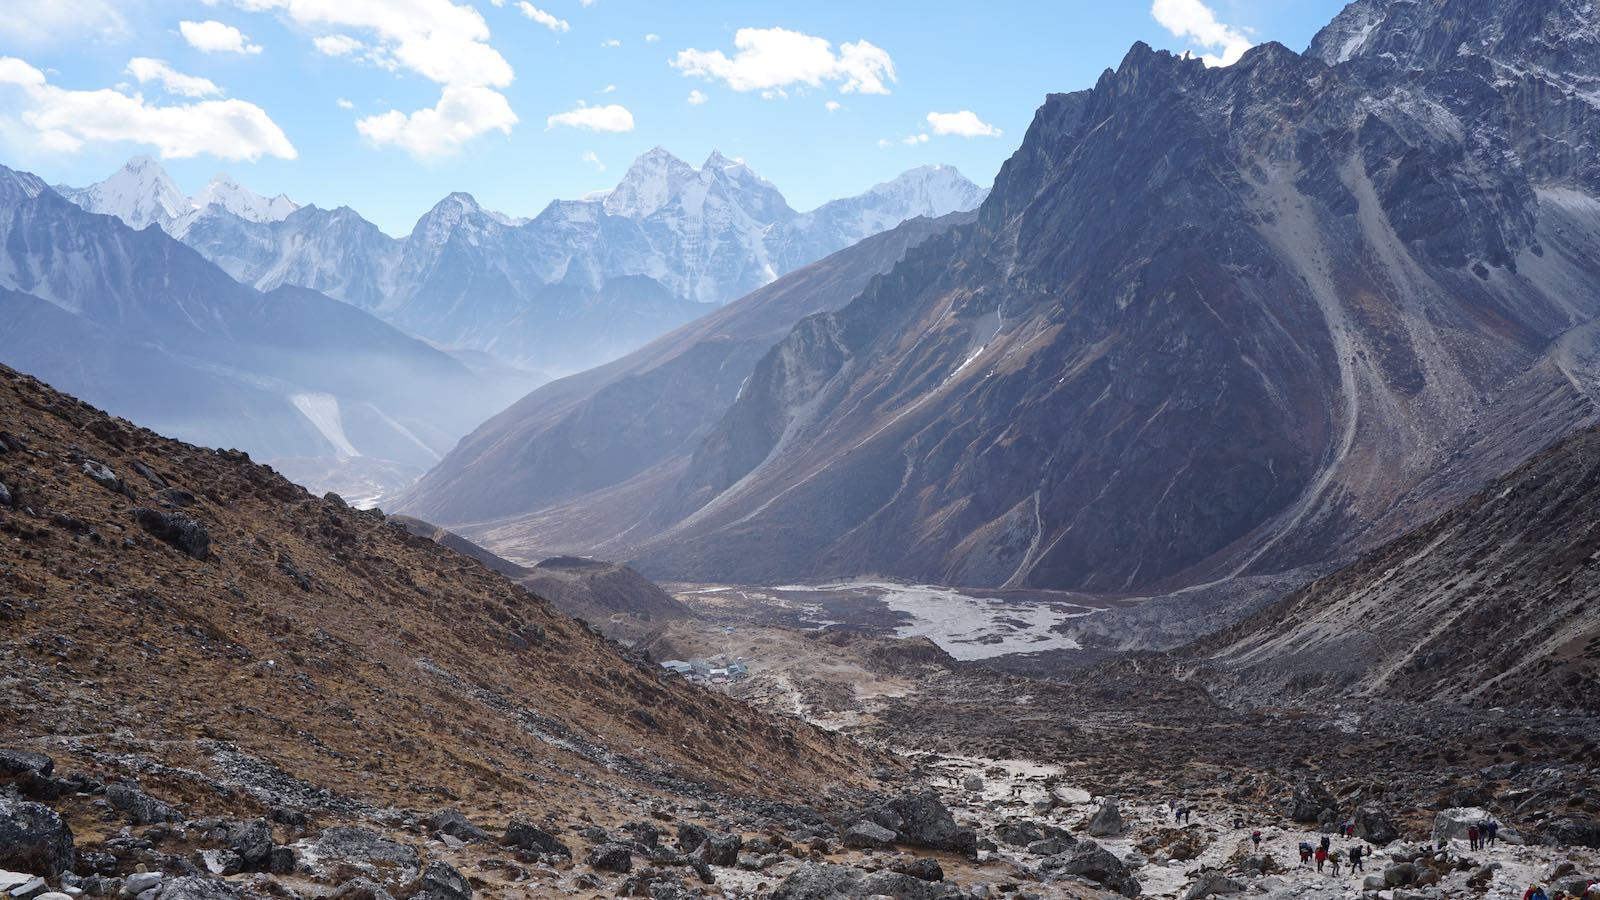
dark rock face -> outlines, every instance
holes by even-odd
[[[1186,585],[1236,573],[1266,573],[1346,558],[1473,490],[1597,413],[1595,403],[1561,372],[1571,349],[1595,346],[1595,335],[1574,326],[1600,313],[1600,235],[1582,225],[1600,192],[1589,163],[1559,160],[1558,143],[1594,149],[1592,114],[1541,96],[1574,93],[1543,82],[1551,70],[1515,76],[1527,48],[1566,41],[1574,50],[1556,55],[1581,84],[1592,29],[1567,37],[1549,3],[1472,0],[1471,7],[1421,18],[1418,41],[1474,51],[1414,55],[1420,69],[1365,56],[1336,65],[1268,43],[1223,69],[1137,46],[1091,90],[1048,98],[974,224],[926,242],[844,308],[803,320],[757,364],[737,400],[702,439],[632,558],[646,575],[755,582],[874,573],[946,583],[1118,591]],[[1531,36],[1477,48],[1506,21]]]
[[[133,510],[134,520],[147,532],[197,560],[204,560],[209,556],[211,541],[209,534],[203,525],[183,513],[162,511],[143,507]]]
[[[52,877],[72,868],[74,861],[74,843],[72,831],[55,811],[39,803],[13,800],[0,794],[0,868]]]
[[[897,836],[895,832],[872,822],[859,822],[842,832],[841,840],[844,846],[854,848],[885,848],[893,845]]]
[[[1122,834],[1126,827],[1116,798],[1107,798],[1092,818],[1088,827],[1088,832],[1091,836],[1098,837],[1116,836]]]
[[[1336,817],[1336,801],[1320,782],[1311,781],[1298,786],[1286,810],[1288,816],[1292,821],[1304,824],[1313,824],[1331,820]]]
[[[736,864],[743,845],[742,837],[735,834],[712,835],[701,844],[698,853],[703,862],[709,865],[724,866],[731,866]]]
[[[200,876],[184,876],[176,878],[164,880],[160,886],[157,900],[239,900],[243,895],[240,890],[226,882]]]

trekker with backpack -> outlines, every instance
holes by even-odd
[[[1333,877],[1338,878],[1342,856],[1341,851],[1332,848],[1328,853],[1328,859],[1331,866],[1331,873]]]
[[[1350,870],[1352,874],[1357,871],[1364,871],[1363,864],[1363,858],[1365,854],[1364,848],[1359,845],[1349,848]]]
[[[1262,834],[1260,830],[1254,830],[1251,835],[1251,839],[1254,845],[1255,849],[1259,851],[1262,838]]]
[[[1313,851],[1312,845],[1308,842],[1302,841],[1299,846],[1300,862],[1300,866],[1303,867],[1309,863],[1312,857]]]
[[[1480,830],[1477,825],[1470,825],[1467,830],[1467,837],[1468,835],[1470,849],[1475,850],[1479,850]]]
[[[1320,872],[1324,871],[1324,866],[1329,854],[1327,847],[1323,846],[1319,846],[1315,852],[1316,871]]]

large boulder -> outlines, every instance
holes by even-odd
[[[188,515],[177,512],[167,512],[150,508],[140,507],[133,510],[132,514],[136,523],[148,533],[194,559],[203,561],[209,557],[211,540],[205,527]]]
[[[1129,897],[1137,897],[1140,892],[1140,886],[1125,863],[1109,851],[1092,841],[1083,841],[1066,852],[1046,859],[1040,863],[1040,875],[1047,881],[1061,880],[1070,877],[1080,877],[1099,884],[1111,891]]]
[[[841,865],[806,863],[786,878],[772,894],[773,900],[838,900],[848,898],[890,897],[899,900],[937,900],[944,897],[963,896],[953,886],[927,881],[905,873],[890,871],[880,871],[869,874],[857,869]]]
[[[315,838],[300,842],[298,846],[304,867],[314,877],[329,884],[341,884],[355,877],[366,877],[388,888],[397,888],[414,882],[421,870],[421,862],[418,852],[410,846],[391,840],[365,828],[346,826],[338,826],[323,830]]]
[[[742,836],[735,834],[713,834],[702,842],[697,852],[699,859],[706,864],[725,867],[736,865],[743,846]]]
[[[72,868],[74,863],[74,841],[72,831],[57,813],[40,803],[9,799],[0,794],[0,868],[53,877]]]
[[[537,853],[554,855],[571,859],[572,854],[570,848],[564,843],[548,832],[523,819],[513,818],[506,827],[504,843],[510,846]]]
[[[53,773],[53,761],[48,755],[23,750],[0,748],[0,779],[16,778],[25,775],[33,775],[41,777],[50,777]]]
[[[1326,787],[1316,781],[1308,781],[1297,787],[1285,810],[1288,818],[1297,823],[1308,824],[1320,823],[1336,818],[1336,801]]]
[[[893,846],[897,837],[897,833],[873,822],[861,821],[845,830],[841,838],[843,843],[847,847],[860,849],[875,848],[879,849]]]
[[[1388,888],[1410,886],[1416,882],[1419,876],[1419,869],[1416,864],[1409,862],[1401,862],[1389,866],[1384,869],[1382,875],[1384,883]]]
[[[202,876],[185,876],[166,880],[162,883],[156,896],[157,900],[238,900],[242,896],[240,891],[227,882]]]
[[[228,848],[240,858],[244,871],[265,871],[270,868],[272,852],[274,848],[271,830],[264,818],[233,823],[228,828]]]
[[[106,799],[111,807],[125,814],[134,825],[146,825],[182,821],[183,814],[175,807],[145,794],[134,785],[129,783],[117,783],[107,786]]]
[[[1088,828],[1088,833],[1094,837],[1112,837],[1121,835],[1126,829],[1126,824],[1121,813],[1117,797],[1107,797],[1091,819]]]
[[[592,849],[587,860],[590,867],[598,871],[621,873],[629,873],[632,867],[632,852],[628,845],[620,843],[606,843]]]
[[[461,812],[451,809],[435,812],[428,820],[429,829],[438,834],[445,834],[465,842],[471,843],[488,841],[490,836],[482,829],[471,823]]]
[[[1375,805],[1364,805],[1353,814],[1354,836],[1365,840],[1376,846],[1385,846],[1400,838],[1400,831],[1385,809]]]
[[[1181,900],[1195,900],[1218,895],[1242,893],[1247,885],[1215,870],[1201,872],[1196,880],[1185,891],[1181,896]]]
[[[452,866],[441,861],[433,861],[428,864],[419,879],[417,892],[413,894],[411,900],[471,900],[473,889],[467,878]]]
[[[908,845],[972,856],[977,854],[977,836],[973,829],[959,826],[936,793],[930,790],[915,794],[907,794],[896,798],[888,804],[889,808],[901,818],[902,824],[898,830],[900,842]]]
[[[1490,818],[1489,812],[1481,807],[1453,807],[1439,812],[1436,816],[1432,831],[1432,840],[1437,847],[1453,840],[1467,840],[1469,828]],[[1510,829],[1502,825],[1497,836],[1499,840],[1514,843],[1521,843],[1521,838]]]

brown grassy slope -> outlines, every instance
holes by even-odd
[[[815,802],[861,784],[870,759],[854,744],[799,723],[765,717],[717,694],[660,681],[656,672],[483,565],[374,517],[315,497],[240,454],[196,449],[116,419],[0,366],[0,429],[26,448],[0,453],[0,479],[14,496],[12,508],[0,504],[0,735],[59,757],[66,768],[148,767],[119,753],[191,769],[226,783],[223,740],[304,780],[362,802],[430,809],[446,803],[497,810],[604,809],[622,799],[710,791]],[[195,560],[134,524],[136,506],[175,511],[136,463],[195,501],[182,509],[210,531],[211,557]],[[107,465],[120,478],[126,493],[100,485],[83,470],[90,459]]]

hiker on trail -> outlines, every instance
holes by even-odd
[[[1334,849],[1328,852],[1328,859],[1331,865],[1331,873],[1333,877],[1338,878],[1342,856],[1341,851]]]
[[[1479,840],[1480,830],[1477,825],[1470,825],[1467,830],[1467,833],[1469,841],[1470,849],[1475,850],[1479,849]]]
[[[1304,867],[1310,862],[1313,851],[1312,845],[1308,842],[1302,841],[1299,846],[1300,866]]]
[[[1323,846],[1319,846],[1315,852],[1316,871],[1321,872],[1324,870],[1324,866],[1329,854],[1327,847]]]
[[[1329,850],[1331,846],[1331,838],[1327,834],[1323,834],[1320,840],[1320,849],[1325,852]]]
[[[1493,846],[1496,842],[1500,825],[1497,821],[1491,818],[1488,822],[1488,833],[1487,838],[1489,846]]]
[[[1541,887],[1537,885],[1533,885],[1527,890],[1523,896],[1523,900],[1551,900]]]
[[[1350,870],[1352,874],[1357,871],[1364,871],[1363,862],[1365,851],[1360,845],[1356,845],[1349,848]]]
[[[1254,845],[1255,849],[1259,850],[1262,838],[1262,834],[1260,830],[1254,830],[1251,835],[1251,839]]]

